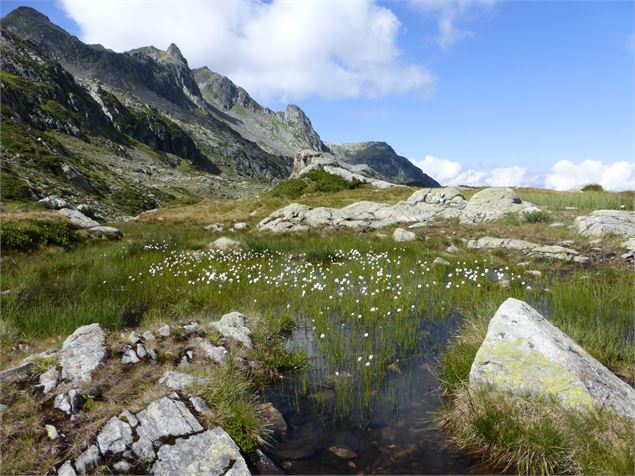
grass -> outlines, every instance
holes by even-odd
[[[2,300],[2,348],[15,341],[34,342],[67,335],[80,325],[98,321],[114,332],[131,324],[145,326],[172,321],[197,319],[204,323],[234,309],[252,317],[254,349],[239,356],[259,364],[244,370],[237,364],[226,369],[212,369],[215,384],[204,390],[204,396],[215,411],[214,424],[221,424],[247,453],[266,442],[268,430],[255,411],[254,392],[262,385],[289,371],[302,371],[303,392],[319,396],[326,386],[335,388],[336,414],[362,421],[373,406],[374,390],[386,382],[386,370],[392,362],[416,348],[419,328],[425,318],[440,322],[457,312],[465,316],[464,327],[441,358],[443,386],[448,404],[446,426],[459,446],[487,450],[497,464],[522,472],[552,472],[598,468],[602,457],[619,469],[618,458],[625,456],[620,423],[597,420],[603,436],[584,438],[574,429],[584,423],[561,415],[554,421],[518,402],[462,405],[471,364],[496,308],[509,296],[528,301],[603,363],[628,380],[633,381],[634,340],[632,290],[635,280],[624,264],[597,264],[592,268],[530,260],[532,268],[542,271],[542,277],[530,279],[507,253],[484,256],[478,251],[464,249],[455,256],[445,256],[452,265],[435,267],[431,262],[451,244],[463,247],[463,240],[481,235],[526,237],[539,243],[572,237],[571,231],[548,227],[545,217],[522,223],[495,223],[470,226],[441,221],[430,224],[417,242],[401,244],[374,235],[340,231],[280,235],[236,233],[232,237],[246,243],[248,250],[226,254],[207,250],[207,244],[219,236],[202,229],[202,223],[247,221],[252,228],[263,215],[287,203],[266,193],[255,206],[254,198],[229,202],[204,201],[174,205],[142,217],[139,223],[122,224],[125,241],[80,243],[67,250],[18,255],[3,261]],[[363,188],[327,193],[308,193],[301,201],[313,206],[341,206],[368,198],[393,203],[407,197],[413,190],[397,188],[377,192]],[[305,327],[308,339],[301,352],[290,351],[280,340],[296,326]],[[503,290],[490,276],[495,268],[509,279],[512,287]],[[503,425],[495,423],[499,413],[512,419]],[[208,339],[218,345],[223,339],[210,333]],[[335,381],[336,372],[353,378]],[[517,434],[524,423],[529,430]],[[249,216],[255,208],[260,216]]]
[[[0,241],[3,253],[19,252],[32,252],[43,246],[52,245],[68,248],[84,240],[71,225],[68,221],[56,220],[30,220],[19,220],[5,221],[0,224]]]
[[[573,207],[581,212],[600,209],[618,209],[633,210],[635,207],[635,192],[611,192],[599,190],[592,188],[591,190],[583,191],[564,192],[541,189],[537,189],[522,188],[516,190],[521,199],[533,203],[538,206],[559,209],[564,209],[568,207]]]
[[[327,172],[322,169],[316,169],[304,174],[300,177],[283,181],[276,185],[270,192],[271,196],[295,199],[305,194],[317,192],[329,193],[357,189],[362,183],[356,179],[349,181],[339,176]]]

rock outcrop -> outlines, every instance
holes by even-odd
[[[469,384],[472,389],[488,388],[511,393],[518,396],[537,396],[550,398],[568,408],[583,411],[595,409],[605,409],[630,418],[635,418],[635,390],[612,373],[565,334],[526,303],[510,297],[501,305],[489,324],[487,334],[477,353],[470,372]]]
[[[506,249],[512,251],[517,251],[528,256],[583,263],[588,261],[589,259],[573,249],[557,245],[541,245],[523,240],[515,239],[504,239],[489,237],[484,237],[477,240],[471,240],[467,242],[467,247],[474,249]]]
[[[635,211],[615,210],[596,210],[587,215],[579,216],[575,219],[574,223],[579,233],[585,237],[600,238],[608,235],[612,235],[630,238],[635,237]]]
[[[460,223],[477,223],[498,220],[509,214],[518,215],[533,211],[538,211],[539,209],[530,203],[522,201],[516,192],[509,188],[488,188],[474,194],[470,199],[462,213],[460,219]]]
[[[299,177],[313,170],[322,169],[331,174],[336,175],[350,182],[356,180],[360,182],[369,184],[374,187],[380,189],[393,187],[398,185],[379,179],[377,176],[369,167],[363,164],[353,165],[340,161],[330,153],[311,150],[302,150],[295,156],[292,171],[291,178]]]
[[[529,210],[538,210],[530,204],[521,201],[511,189],[487,189],[479,193],[489,192],[483,195],[475,194],[470,201],[466,200],[457,188],[447,188],[425,188],[416,191],[406,200],[393,205],[371,202],[358,202],[339,209],[321,207],[315,208],[295,203],[276,211],[258,224],[258,230],[277,232],[305,231],[311,228],[348,228],[356,230],[370,230],[397,224],[414,223],[424,224],[437,217],[444,218],[460,218],[461,222],[470,224],[497,219],[508,213],[524,213]],[[477,204],[469,207],[475,197]],[[490,197],[498,197],[497,201]]]

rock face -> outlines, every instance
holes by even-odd
[[[221,333],[224,337],[232,339],[241,343],[248,348],[252,348],[252,343],[250,337],[251,332],[246,323],[246,319],[244,315],[238,312],[232,312],[225,315],[218,321],[213,322],[212,326]]]
[[[195,475],[208,475],[212,476],[221,475],[241,476],[250,474],[245,461],[240,452],[238,447],[225,431],[218,426],[202,433],[186,438],[178,438],[173,445],[163,445],[159,448],[156,461],[153,466],[152,471],[155,475],[170,476],[178,474]]]
[[[487,335],[477,353],[470,372],[470,387],[474,389],[485,387],[518,395],[546,396],[553,399],[568,408],[579,410],[589,410],[594,407],[608,409],[626,417],[635,418],[635,390],[608,370],[565,334],[527,304],[517,299],[509,298],[501,305],[489,324]]]
[[[105,333],[99,324],[92,324],[78,328],[72,335],[67,338],[63,344],[60,356],[60,363],[62,367],[62,378],[73,381],[80,382],[90,381],[92,371],[99,367],[106,357],[105,340]]]
[[[487,188],[475,194],[469,201],[460,218],[460,223],[479,223],[485,221],[492,221],[497,220],[508,214],[518,215],[526,212],[539,210],[538,208],[529,203],[522,201],[515,191],[509,188]]]
[[[374,171],[364,164],[352,165],[341,161],[331,154],[327,152],[323,152],[312,150],[302,150],[295,156],[293,166],[291,177],[299,177],[313,170],[322,169],[331,174],[339,176],[350,182],[356,180],[363,183],[367,183],[376,188],[389,188],[397,185],[380,179]]]
[[[574,223],[579,233],[584,236],[596,238],[611,234],[630,238],[635,236],[635,211],[613,210],[597,210],[586,216],[580,216],[575,219]]]
[[[467,244],[467,248],[480,249],[506,249],[514,251],[518,251],[529,256],[544,258],[578,262],[583,263],[588,261],[588,258],[581,255],[576,250],[556,245],[540,245],[523,240],[513,239],[502,239],[490,237],[484,237],[477,240],[470,240]]]

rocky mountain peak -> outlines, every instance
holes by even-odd
[[[176,44],[175,43],[171,43],[168,48],[166,52],[168,56],[186,65],[188,64],[187,61]]]

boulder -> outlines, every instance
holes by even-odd
[[[229,338],[241,343],[248,348],[252,348],[252,343],[250,337],[251,332],[246,323],[246,317],[242,314],[238,312],[232,312],[221,317],[221,319],[212,323],[212,327],[219,331],[224,337]]]
[[[59,476],[77,476],[77,474],[70,461],[67,461],[58,469],[57,474]]]
[[[152,468],[152,473],[158,476],[172,476],[178,474],[217,476],[215,475],[229,475],[233,476],[250,475],[247,465],[237,445],[222,428],[216,427],[202,433],[185,438],[178,438],[173,445],[166,444],[161,446],[157,453],[157,459]]]
[[[206,358],[210,360],[219,364],[223,364],[225,361],[227,352],[225,348],[221,346],[216,346],[205,340],[201,339],[197,341],[198,346],[202,351]]]
[[[397,228],[396,230],[395,228],[393,235],[393,239],[398,242],[406,242],[413,241],[417,238],[416,237],[415,233],[411,232],[402,228]]]
[[[170,336],[171,332],[170,326],[168,325],[164,325],[157,330],[158,335],[165,338]]]
[[[84,402],[84,397],[76,389],[72,389],[67,392],[59,394],[55,398],[53,406],[69,415],[71,415],[77,412]]]
[[[47,394],[53,390],[57,385],[58,380],[60,375],[55,367],[49,369],[43,373],[39,377],[39,386],[42,390],[44,394]]]
[[[39,203],[49,209],[58,210],[65,208],[72,208],[72,206],[65,200],[61,198],[57,197],[49,196],[39,200]]]
[[[109,226],[94,226],[86,229],[86,230],[89,235],[94,238],[105,239],[109,239],[114,240],[119,239],[124,235],[118,228]]]
[[[100,366],[106,357],[105,338],[105,333],[99,324],[94,323],[79,328],[70,336],[64,341],[60,357],[60,363],[62,367],[62,378],[73,381],[82,382],[86,382],[91,380],[91,372]]]
[[[241,231],[247,229],[248,225],[247,223],[243,222],[237,222],[233,224],[232,229],[235,231]]]
[[[212,223],[214,224],[209,224],[205,226],[204,227],[205,230],[215,232],[223,232],[224,228],[223,224],[219,223]]]
[[[615,210],[596,210],[587,215],[579,216],[575,219],[574,224],[580,234],[586,237],[602,237],[608,235],[615,235],[630,238],[635,236],[635,211]]]
[[[473,195],[467,203],[460,216],[460,223],[478,223],[486,221],[494,221],[503,218],[506,214],[521,215],[527,209],[531,209],[531,211],[538,211],[539,209],[530,203],[522,201],[515,191],[509,188],[487,188]]]
[[[170,437],[178,437],[196,433],[204,429],[181,400],[175,400],[169,397],[165,397],[152,402],[143,410],[136,415],[139,423],[136,429],[137,433],[141,439],[146,439],[153,443],[163,438]]]
[[[510,297],[501,305],[489,324],[487,334],[477,353],[470,372],[469,384],[472,389],[487,387],[499,391],[503,391],[522,396],[538,396],[550,398],[567,408],[584,411],[594,409],[608,409],[622,416],[635,418],[635,390],[611,372],[566,335],[525,302]]]
[[[215,249],[223,251],[226,251],[244,248],[244,244],[238,241],[225,237],[221,237],[216,240],[208,245],[208,248]]]
[[[88,217],[78,210],[66,208],[58,209],[58,213],[59,213],[69,219],[72,225],[76,226],[78,228],[86,228],[99,227],[100,225],[98,222]]]
[[[178,391],[182,390],[185,388],[190,387],[194,385],[196,380],[193,376],[185,373],[174,371],[169,370],[164,373],[158,382],[163,385],[173,390]]]
[[[86,450],[78,456],[75,462],[75,467],[79,474],[87,474],[94,469],[100,464],[101,460],[101,456],[98,449],[96,445],[92,445]]]

